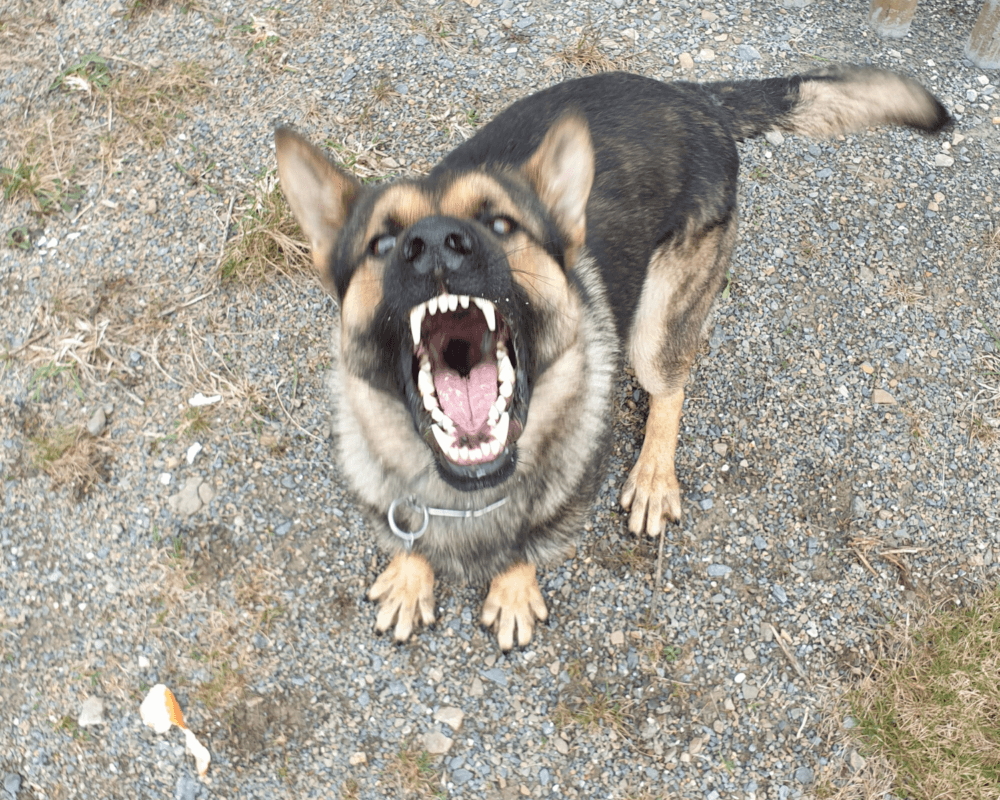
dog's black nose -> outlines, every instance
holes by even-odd
[[[461,269],[472,252],[472,239],[461,221],[449,217],[436,216],[420,220],[407,231],[401,246],[402,257],[418,274],[425,275],[433,272],[456,271]]]

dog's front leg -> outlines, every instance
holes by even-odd
[[[684,388],[665,396],[650,396],[650,409],[646,425],[645,436],[640,455],[623,487],[621,498],[622,507],[630,511],[629,530],[638,535],[644,528],[650,536],[659,536],[663,531],[666,516],[676,522],[681,518],[681,492],[675,473],[674,461],[684,397]]]
[[[489,592],[484,604],[481,619],[482,624],[488,627],[495,627],[500,648],[505,651],[513,648],[515,628],[517,633],[517,644],[522,647],[528,644],[532,637],[535,620],[545,621],[549,615],[537,582],[535,565],[521,562],[514,565],[492,580]]]
[[[418,622],[428,625],[434,622],[433,597],[434,575],[431,565],[423,556],[413,553],[401,552],[393,558],[389,565],[378,577],[368,593],[368,598],[380,603],[376,621],[376,630],[381,634],[395,623],[393,637],[398,642],[407,641]]]

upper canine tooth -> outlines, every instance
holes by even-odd
[[[438,310],[438,299],[439,298],[435,297],[428,300],[426,304],[428,311],[430,315],[435,315]]]
[[[414,349],[419,344],[421,336],[421,329],[426,310],[425,304],[421,304],[412,309],[410,315],[410,320],[411,332],[414,344]]]
[[[495,308],[491,301],[480,298],[474,298],[474,301],[483,313],[490,331],[495,331],[496,325],[495,312]]]
[[[455,295],[447,295],[447,305],[449,311],[456,311],[458,304],[458,297]]]
[[[463,309],[468,309],[470,303],[470,299],[468,295],[459,295],[458,298],[460,304],[462,305]]]

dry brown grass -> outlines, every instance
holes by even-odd
[[[24,124],[16,126],[10,139],[11,146],[0,165],[0,184],[5,200],[14,202],[23,200],[29,202],[33,211],[42,215],[71,212],[84,194],[83,185],[91,179],[100,156],[100,146],[79,134],[79,111],[63,109],[44,115],[34,115]]]
[[[891,786],[895,794],[919,800],[996,800],[1000,794],[1000,590],[995,589],[965,606],[934,613],[914,624],[897,624],[887,632],[879,661],[871,673],[848,698],[860,752],[872,762],[881,786],[886,782],[887,764],[896,774]]]
[[[219,277],[223,283],[252,290],[279,275],[313,274],[314,270],[308,245],[277,183],[276,170],[272,169],[254,184],[249,194],[235,211],[237,218],[235,235],[227,241],[219,267]]]
[[[121,74],[112,81],[108,91],[109,110],[108,119],[112,122],[116,114],[127,123],[129,132],[149,148],[159,148],[177,121],[184,118],[188,105],[205,97],[210,85],[206,69],[196,62],[179,62],[163,69],[148,70],[134,65],[126,65]],[[127,132],[121,130],[115,143],[119,148],[129,143]]]
[[[80,497],[106,478],[107,470],[106,464],[110,451],[108,446],[89,434],[84,426],[59,428],[42,428],[29,438],[33,464],[51,478],[53,489],[67,487],[75,496]]]
[[[402,797],[423,800],[441,796],[441,770],[435,765],[435,758],[425,751],[409,745],[387,758],[382,771],[382,777],[388,785],[400,792]]]
[[[618,44],[612,40],[602,37],[600,27],[590,24],[580,30],[575,44],[561,50],[545,63],[555,66],[569,67],[579,75],[586,75],[619,70],[627,71],[634,68],[637,52],[621,52]]]

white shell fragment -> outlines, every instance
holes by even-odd
[[[185,725],[180,706],[170,689],[162,684],[156,684],[149,692],[140,707],[140,717],[144,723],[158,733],[166,733],[172,725],[176,725],[183,730],[186,742],[186,752],[194,757],[198,773],[202,778],[206,775],[211,759],[209,751]]]

